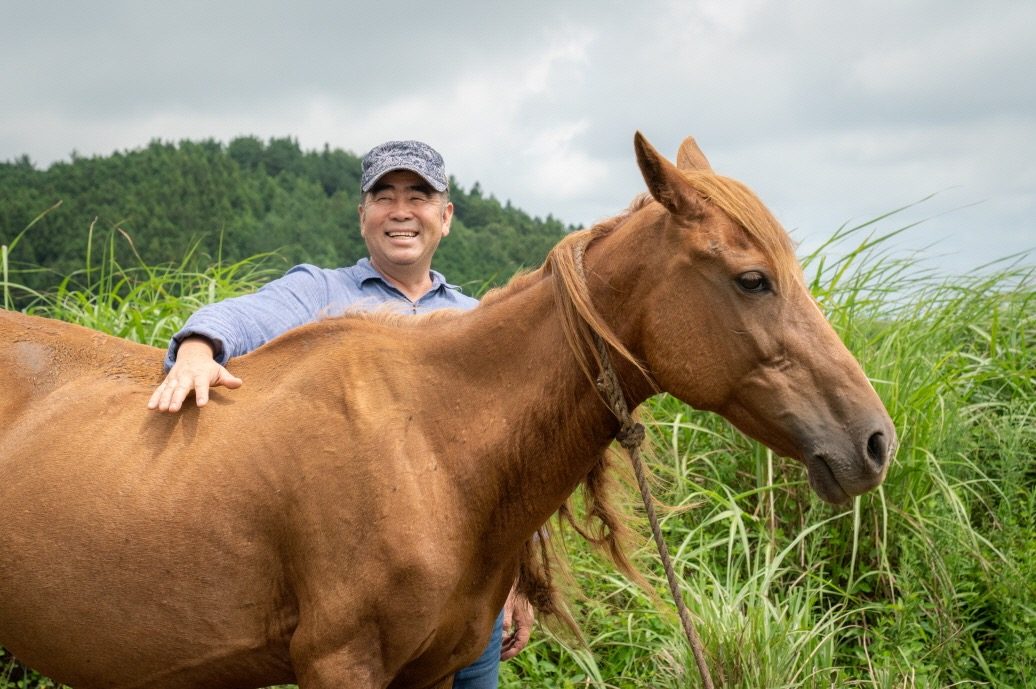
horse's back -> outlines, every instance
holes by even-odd
[[[76,325],[0,309],[0,387],[5,391],[0,404],[0,428],[8,427],[36,401],[40,401],[59,388],[75,381],[100,384],[113,381],[142,390],[157,384],[161,374],[161,350],[111,336]]]

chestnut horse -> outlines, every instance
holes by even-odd
[[[53,679],[80,687],[258,687],[295,681],[304,689],[448,686],[452,673],[479,656],[515,576],[523,546],[599,462],[620,426],[595,389],[594,333],[604,340],[631,408],[660,390],[722,416],[778,453],[802,460],[819,497],[838,503],[878,485],[886,473],[896,432],[869,381],[811,300],[786,234],[753,194],[738,182],[715,175],[691,138],[684,142],[674,166],[637,133],[635,152],[649,192],[614,220],[564,238],[539,270],[513,280],[471,312],[407,318],[345,316],[304,326],[231,363],[248,386],[214,394],[208,406],[171,416],[147,412],[144,404],[160,378],[161,351],[65,324],[2,311],[0,324],[0,644]]]

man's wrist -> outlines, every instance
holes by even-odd
[[[208,358],[215,359],[217,352],[216,345],[209,338],[202,335],[190,335],[179,342],[175,357],[179,360],[184,355],[191,357],[200,357],[207,356]]]

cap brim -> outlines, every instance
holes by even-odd
[[[422,171],[411,166],[401,165],[393,165],[381,170],[376,171],[369,182],[361,187],[361,192],[367,192],[387,173],[398,170],[406,170],[414,173],[418,175],[428,183],[432,188],[441,193],[447,190],[448,185],[429,178]]]

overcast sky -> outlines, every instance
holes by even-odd
[[[871,0],[701,0],[462,2],[250,2],[100,1],[87,3],[0,0],[0,161],[27,154],[40,168],[67,157],[143,147],[151,140],[293,136],[306,148],[338,147],[358,153],[391,138],[422,138],[443,152],[449,170],[466,189],[474,184],[532,213],[582,225],[616,213],[644,188],[633,158],[632,135],[637,128],[670,157],[686,134],[694,135],[716,170],[752,185],[806,251],[846,222],[859,222],[936,193],[884,229],[930,217],[902,241],[902,252],[923,249],[937,269],[957,273],[1014,252],[1036,249],[1036,6],[1034,0]]]

